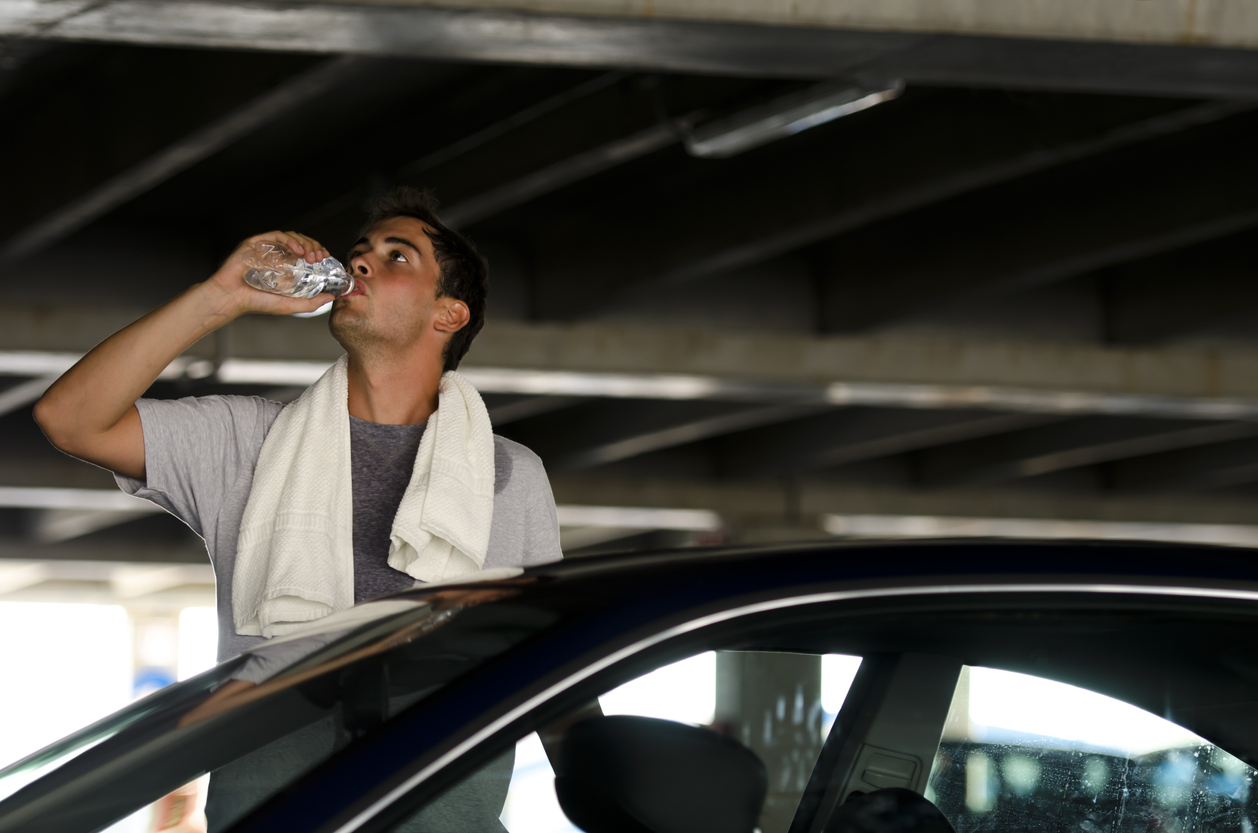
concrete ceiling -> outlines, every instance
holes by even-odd
[[[1234,3],[754,3],[624,2],[318,4],[0,1],[0,102],[10,128],[0,139],[0,247],[10,278],[0,333],[0,558],[180,562],[202,559],[193,534],[169,518],[118,504],[108,475],[51,450],[31,422],[28,408],[52,379],[101,338],[207,274],[238,239],[267,228],[298,228],[343,251],[369,198],[396,182],[430,187],[492,261],[491,318],[464,367],[485,394],[498,431],[536,449],[551,471],[569,549],[929,531],[1133,537],[1247,543],[1258,537],[1258,296],[1250,267],[1257,235],[1258,15]],[[254,394],[289,400],[338,354],[322,319],[244,319],[171,365],[150,395]],[[870,87],[904,81],[900,98],[725,160],[687,155],[687,133],[834,77]]]
[[[1249,50],[1258,45],[1258,10],[1239,0],[1176,0],[1154,3],[1083,0],[1026,0],[1016,3],[945,0],[931,3],[879,0],[742,0],[733,3],[696,0],[464,0],[327,3],[131,0],[3,0],[0,4],[0,37],[315,54],[350,54],[436,60],[727,74],[752,77],[829,77],[840,73],[903,78],[914,84],[998,84],[1002,86],[1196,95],[1253,95],[1258,88],[1258,66]]]

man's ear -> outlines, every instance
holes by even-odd
[[[448,297],[437,299],[438,310],[435,319],[435,328],[440,332],[454,333],[466,326],[470,319],[470,310],[464,302]]]

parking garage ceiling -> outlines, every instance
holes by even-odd
[[[9,127],[0,138],[0,250],[9,274],[0,337],[0,557],[191,563],[205,557],[193,535],[173,520],[121,502],[108,475],[53,451],[30,419],[30,405],[52,378],[103,337],[207,274],[240,238],[271,228],[297,228],[343,252],[372,197],[401,182],[434,189],[449,220],[475,240],[492,263],[489,322],[464,367],[485,395],[497,431],[538,451],[552,476],[569,547],[892,532],[907,519],[947,532],[946,519],[1092,522],[1080,531],[1245,543],[1258,525],[1258,294],[1251,267],[1258,234],[1258,19],[1217,4],[1122,4],[1128,13],[1083,20],[1031,2],[1021,18],[954,2],[971,17],[914,18],[903,3],[818,4],[809,19],[777,20],[778,4],[657,5],[654,17],[615,3],[530,4],[533,14],[503,5],[42,2],[0,2],[0,99]],[[290,400],[338,355],[323,320],[252,318],[195,347],[154,386],[154,397],[236,392]],[[694,156],[694,137],[708,127],[836,86],[904,92],[886,102],[723,159]]]

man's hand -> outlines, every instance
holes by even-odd
[[[202,285],[210,297],[217,299],[219,306],[216,313],[230,320],[247,313],[282,315],[314,311],[334,299],[330,293],[324,293],[309,299],[293,298],[260,290],[247,284],[243,278],[249,268],[245,265],[245,256],[257,243],[272,243],[280,245],[311,263],[316,263],[329,256],[329,252],[314,239],[296,232],[273,231],[251,237],[241,243],[212,277]]]

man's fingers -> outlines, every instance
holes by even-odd
[[[290,246],[295,253],[302,255],[307,253],[307,248],[306,241],[303,236],[295,232],[285,232],[285,237],[290,242]]]
[[[315,262],[327,256],[324,249],[319,242],[308,236],[297,232],[288,232],[289,235],[298,241],[301,248],[298,253],[304,255],[308,261]]]
[[[303,236],[293,232],[285,232],[284,235],[286,241],[286,245],[295,253],[303,256],[307,254],[309,250],[308,241]]]
[[[258,234],[242,243],[237,250],[238,254],[258,243],[277,243],[299,257],[306,259],[308,263],[317,263],[324,258],[332,256],[317,239],[297,232],[268,232],[264,234]]]
[[[274,242],[282,245],[294,253],[313,263],[330,256],[330,254],[319,242],[308,236],[294,231],[272,231],[249,238],[243,245],[249,245],[259,242]]]

